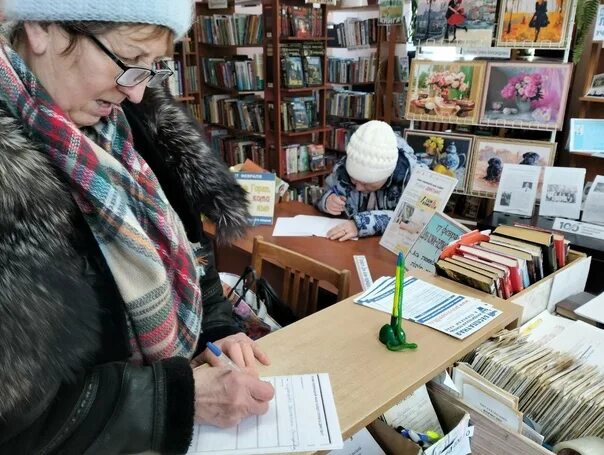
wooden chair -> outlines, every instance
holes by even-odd
[[[301,254],[263,240],[263,236],[256,236],[254,239],[251,264],[258,276],[262,276],[262,266],[264,259],[284,268],[282,300],[288,304],[297,317],[302,318],[317,311],[317,306],[319,282],[324,281],[336,287],[338,291],[338,301],[345,299],[349,296],[350,276],[350,270],[339,270]]]

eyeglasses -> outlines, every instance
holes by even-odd
[[[154,70],[147,68],[135,66],[128,66],[123,62],[93,35],[86,35],[110,58],[119,66],[122,72],[116,79],[117,84],[124,87],[134,87],[148,79],[146,86],[153,88],[162,86],[163,82],[169,78],[173,73],[171,69],[163,68]]]

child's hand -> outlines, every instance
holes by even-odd
[[[328,213],[332,215],[340,215],[345,208],[345,204],[346,198],[343,196],[339,196],[335,194],[332,194],[327,198],[325,206]]]
[[[358,237],[358,229],[354,221],[348,220],[341,223],[329,230],[326,235],[329,239],[334,240],[345,241],[354,238]]]

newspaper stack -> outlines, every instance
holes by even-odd
[[[484,327],[498,316],[501,311],[480,300],[453,293],[414,277],[407,277],[404,282],[403,318],[432,328],[459,339],[464,339]],[[380,277],[365,293],[354,299],[356,303],[388,313],[392,311],[395,286],[395,277]]]
[[[500,333],[498,337],[480,346],[471,357],[471,367],[486,379],[519,398],[519,409],[528,417],[539,425],[539,432],[544,436],[547,443],[552,444],[584,436],[604,437],[604,331],[581,321],[573,321],[543,313],[517,331]]]

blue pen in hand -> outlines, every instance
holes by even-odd
[[[231,369],[235,371],[242,371],[227,355],[226,356],[218,346],[213,343],[208,341],[205,346],[218,358],[222,361],[224,365]]]
[[[334,194],[339,197],[343,197],[344,199],[344,212],[348,218],[351,218],[346,206],[346,195],[336,186],[335,186],[331,188],[331,189]]]

